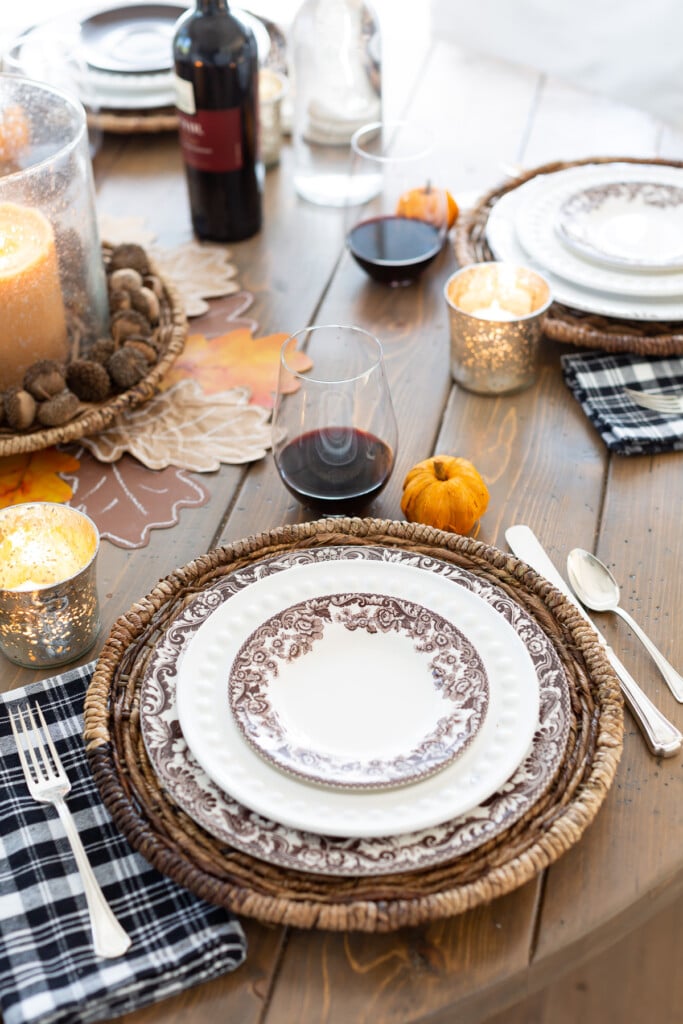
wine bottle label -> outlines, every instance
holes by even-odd
[[[240,108],[213,110],[198,109],[194,115],[186,114],[179,107],[179,136],[185,163],[199,171],[226,172],[242,169],[244,163],[242,141],[242,121]]]
[[[194,88],[192,82],[182,78],[176,74],[174,76],[174,83],[176,102],[177,108],[185,114],[192,115],[196,114],[196,106],[194,92]]]

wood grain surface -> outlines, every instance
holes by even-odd
[[[280,167],[267,172],[263,233],[232,248],[241,286],[254,294],[253,315],[262,333],[296,330],[316,321],[355,323],[377,333],[384,345],[400,436],[396,468],[387,489],[367,508],[367,514],[400,519],[401,480],[410,465],[436,451],[462,455],[474,461],[490,487],[491,500],[479,538],[502,547],[507,526],[525,522],[535,530],[560,570],[572,546],[591,548],[611,566],[623,585],[624,602],[676,666],[683,666],[681,546],[682,455],[610,459],[601,440],[561,380],[559,344],[544,344],[539,382],[519,395],[490,399],[468,394],[452,384],[449,372],[448,322],[442,291],[456,263],[450,246],[415,286],[393,290],[369,282],[344,251],[341,213],[297,200],[291,182],[291,151],[285,143]],[[627,714],[625,751],[608,800],[582,841],[537,879],[489,906],[425,927],[383,936],[288,931],[246,922],[251,947],[245,966],[230,976],[123,1019],[126,1024],[232,1022],[243,1024],[398,1024],[483,1022],[608,949],[680,896],[683,888],[683,782],[680,757],[660,762],[650,756],[631,718]],[[510,168],[609,153],[681,158],[683,139],[642,113],[577,91],[525,69],[464,52],[452,44],[434,40],[417,60],[393,60],[394,77],[385,83],[395,107],[434,126],[440,138],[440,175],[463,204],[504,178]],[[148,547],[130,553],[104,543],[98,560],[105,629],[162,577],[212,546],[306,517],[306,513],[283,488],[270,456],[251,467],[226,467],[201,479],[212,495],[204,507],[184,510],[176,528],[153,531]],[[98,208],[109,214],[143,217],[165,246],[191,238],[186,192],[176,137],[108,137],[96,161]],[[645,690],[680,727],[683,714],[625,624],[603,615],[599,624]],[[1,661],[0,684],[6,690],[41,676]],[[556,1024],[552,1002],[538,996],[529,1011],[540,1024]],[[672,1001],[664,999],[659,1024],[676,1024]],[[584,1024],[603,1023],[601,1016],[584,1016]]]

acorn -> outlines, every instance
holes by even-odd
[[[121,343],[128,337],[134,335],[144,337],[151,337],[153,332],[150,324],[146,317],[136,310],[132,310],[122,311],[115,313],[111,320],[111,328],[112,336],[115,342]]]
[[[58,394],[41,403],[38,407],[37,414],[37,421],[47,427],[59,426],[71,420],[79,409],[80,403],[76,395],[72,392],[65,389]]]
[[[144,315],[151,325],[158,324],[160,316],[160,306],[158,298],[152,289],[143,286],[130,292],[130,296],[132,308]]]
[[[125,349],[132,349],[140,353],[145,359],[149,367],[153,365],[158,361],[158,351],[151,339],[138,338],[135,337],[126,339],[122,347]]]
[[[120,290],[131,291],[139,289],[143,286],[143,277],[138,271],[131,267],[125,266],[112,272],[109,279],[109,286],[112,291]]]
[[[83,402],[100,402],[107,398],[111,391],[111,381],[105,366],[96,361],[88,359],[79,359],[71,362],[67,367],[67,387]]]
[[[114,383],[119,387],[126,389],[138,383],[148,372],[148,362],[141,353],[129,347],[124,347],[115,351],[107,363],[107,368]]]
[[[146,275],[143,281],[144,286],[152,290],[159,300],[163,297],[164,291],[163,285],[161,279],[157,276],[153,274]]]
[[[39,401],[47,399],[63,390],[65,385],[64,368],[54,360],[39,360],[27,369],[23,381],[24,389]]]
[[[111,338],[102,338],[95,341],[88,352],[88,359],[105,365],[117,347],[116,342]]]
[[[27,391],[21,388],[15,387],[7,391],[5,397],[5,415],[9,426],[14,430],[24,430],[31,426],[35,417],[37,403],[33,396]]]
[[[150,267],[147,255],[143,247],[135,243],[125,243],[115,247],[112,251],[110,259],[110,269],[112,273],[117,270],[125,268],[131,268],[135,270],[140,274],[144,276],[150,273]]]
[[[109,307],[112,314],[120,311],[131,309],[131,292],[125,289],[117,289],[110,292],[109,297]]]

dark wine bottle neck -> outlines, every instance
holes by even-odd
[[[196,10],[203,14],[212,14],[226,12],[230,9],[227,0],[196,0]]]

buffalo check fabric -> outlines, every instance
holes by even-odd
[[[647,360],[628,354],[608,354],[595,352],[579,355],[562,355],[562,369],[565,381],[610,450],[623,455],[646,454],[683,450],[683,416],[662,414],[638,407],[624,391],[624,387],[653,392],[679,392],[683,390],[683,358],[660,358]]]
[[[203,901],[155,870],[117,831],[90,775],[82,737],[84,696],[94,667],[90,665],[4,695],[0,699],[0,790],[3,807],[0,825],[0,1002],[3,1024],[71,1024],[109,1020],[237,968],[246,956],[246,944],[240,924],[232,915]],[[29,794],[10,728],[7,706],[28,699],[40,703],[53,739],[73,787],[67,801],[98,880],[119,921],[133,940],[125,956],[109,960],[95,956],[82,883],[56,811],[49,805],[37,803]]]

